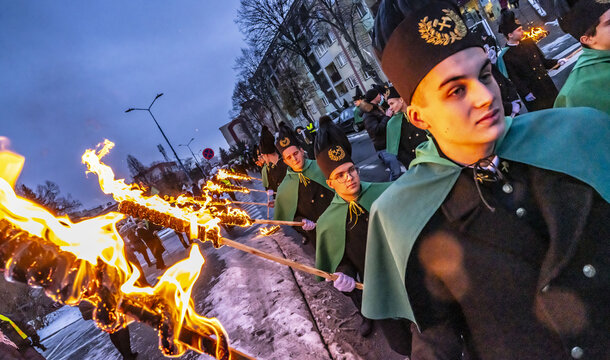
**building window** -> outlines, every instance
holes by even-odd
[[[352,57],[356,57],[357,55],[355,50],[350,44],[348,47],[348,52],[351,58]]]
[[[328,47],[325,41],[317,45],[315,45],[315,49],[316,55],[320,58],[327,52],[328,48]]]
[[[355,75],[353,75],[346,79],[346,83],[347,83],[350,89],[352,89],[356,87],[358,84]]]
[[[336,64],[339,68],[341,68],[346,65],[347,65],[347,59],[344,53],[345,52],[340,52],[335,58],[334,60]]]
[[[333,31],[330,31],[326,34],[325,39],[329,42],[327,43],[332,44],[337,40],[336,36]]]
[[[342,82],[335,87],[335,88],[340,97],[348,92],[348,90],[344,82]]]
[[[342,80],[337,68],[334,64],[335,63],[330,63],[325,69],[333,84],[338,82]]]
[[[309,113],[314,114],[318,113],[317,112],[317,110],[314,104],[312,103],[308,104],[307,106]]]
[[[365,79],[367,79],[371,78],[372,75],[371,74],[367,72],[362,69],[360,71],[364,78]]]
[[[324,106],[328,106],[329,104],[329,102],[325,96],[322,96],[321,99],[324,105]]]

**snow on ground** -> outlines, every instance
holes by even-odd
[[[229,335],[231,344],[252,356],[262,359],[288,359],[292,358],[311,359],[328,359],[328,354],[318,332],[312,324],[312,320],[302,295],[295,283],[291,271],[286,267],[243,252],[225,247],[218,252],[219,258],[225,262],[226,269],[220,274],[205,301],[204,308],[213,309],[205,316],[215,316],[220,320]],[[248,235],[239,238],[248,245],[277,256],[281,254],[270,238],[255,237],[253,231],[248,231]]]

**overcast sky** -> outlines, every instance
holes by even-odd
[[[191,157],[187,148],[177,146],[195,138],[190,148],[197,152],[206,147],[227,146],[218,128],[229,120],[232,90],[235,82],[234,60],[245,43],[234,22],[239,0],[195,0],[173,1],[147,0],[61,1],[57,0],[17,1],[3,0],[0,4],[0,134],[11,139],[11,150],[26,156],[26,163],[19,181],[33,188],[47,179],[58,183],[63,194],[70,193],[88,207],[108,201],[98,187],[96,175],[85,176],[85,168],[80,159],[84,151],[107,138],[117,145],[105,159],[122,178],[129,176],[125,158],[131,153],[146,165],[163,159],[156,145],[162,143],[171,158],[170,150],[146,111],[123,112],[130,107],[147,108],[158,92],[165,93],[153,106],[152,111],[181,158]]]

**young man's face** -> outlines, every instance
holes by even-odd
[[[599,18],[600,22],[596,27],[595,36],[589,36],[585,35],[580,38],[581,42],[586,45],[593,49],[600,50],[610,50],[610,10],[608,10]]]
[[[293,145],[285,149],[282,153],[283,158],[285,163],[295,172],[299,172],[303,170],[304,162],[305,164],[304,150],[299,147]]]
[[[400,98],[391,98],[387,100],[389,107],[394,113],[400,112],[402,108],[404,103],[402,99]]]
[[[508,39],[512,41],[518,41],[522,40],[524,32],[522,26],[520,26],[508,35]]]
[[[411,105],[407,109],[408,117],[414,125],[422,129],[429,130],[435,138],[446,155],[457,161],[452,155],[480,153],[480,149],[492,146],[505,129],[502,103],[499,88],[491,73],[491,64],[482,48],[472,47],[461,51],[445,59],[431,70],[418,86]]]
[[[359,106],[361,102],[361,99],[357,99],[359,100],[355,100],[354,103],[355,106]]]
[[[360,190],[360,180],[359,175],[353,163],[345,163],[334,169],[326,183],[336,191],[339,196],[343,198],[350,198],[357,197]]]

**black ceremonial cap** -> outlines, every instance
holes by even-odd
[[[498,31],[507,37],[511,33],[519,27],[522,26],[518,22],[513,11],[507,10],[503,10],[498,27]]]
[[[276,140],[275,145],[281,155],[284,150],[292,146],[301,147],[294,134],[294,131],[283,122],[279,126],[279,133],[277,141]]]
[[[401,97],[397,90],[393,86],[389,88],[389,96],[388,94],[387,99],[398,98],[400,98]]]
[[[559,24],[563,31],[571,35],[578,40],[584,35],[587,30],[597,23],[599,19],[604,13],[610,9],[610,0],[583,0],[577,1],[556,0],[555,2],[557,10],[559,8]]]
[[[263,126],[261,133],[259,147],[261,153],[264,154],[269,154],[276,153],[275,142],[274,136],[273,135],[266,126]]]
[[[322,116],[319,121],[319,126],[314,146],[314,150],[316,161],[323,174],[328,179],[333,171],[339,166],[345,163],[353,163],[351,156],[351,145],[344,132],[327,116]]]
[[[363,95],[362,91],[358,85],[356,88],[355,95],[352,97],[354,101],[359,100],[360,100],[364,99],[364,95]]]
[[[403,95],[403,99],[410,102],[415,90],[423,78],[438,64],[450,56],[469,47],[481,46],[481,42],[470,33],[455,4],[444,1],[402,0],[383,0],[379,7],[375,22],[373,45],[378,56],[381,60],[383,70],[398,92]]]

